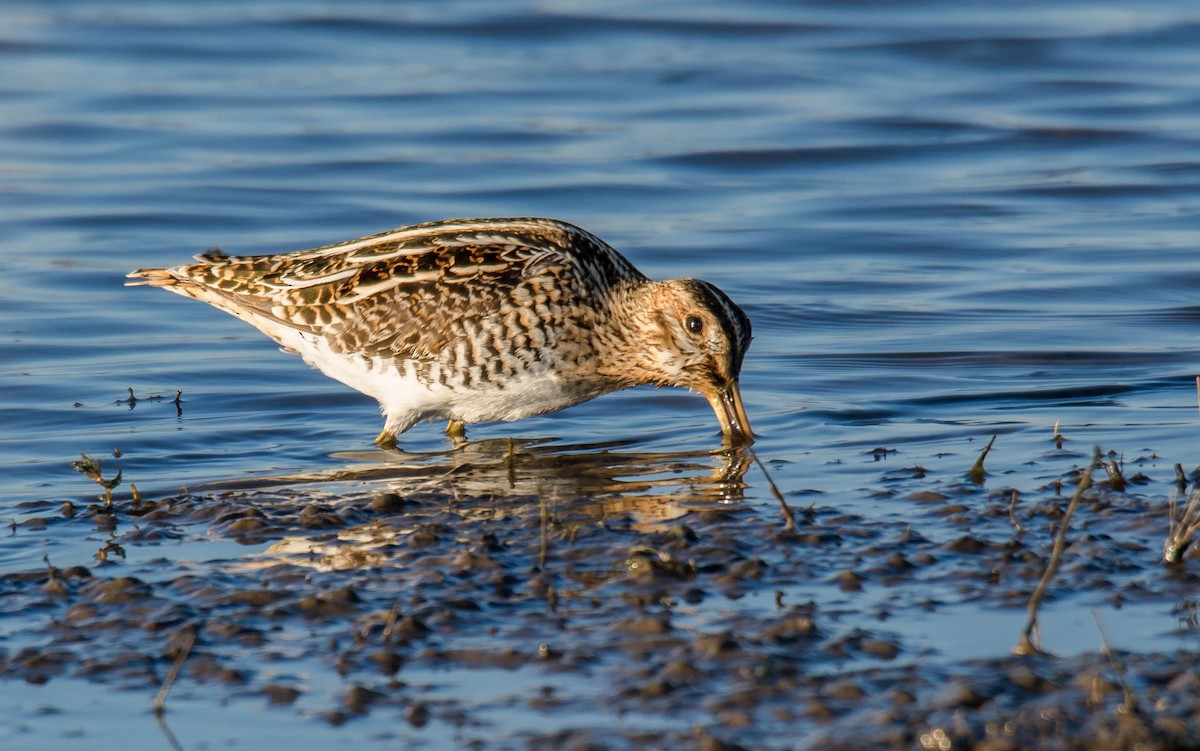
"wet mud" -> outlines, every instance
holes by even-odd
[[[556,446],[489,440],[432,458],[374,453],[346,457],[347,470],[313,475],[247,480],[133,499],[117,491],[112,507],[84,500],[27,504],[9,534],[86,529],[98,547],[95,557],[0,575],[0,594],[19,624],[0,648],[0,679],[38,684],[69,676],[153,697],[175,663],[182,664],[175,692],[200,692],[218,701],[263,700],[274,714],[339,726],[382,714],[416,734],[433,725],[451,726],[466,747],[557,749],[620,748],[1195,748],[1200,720],[1200,657],[1193,652],[1109,650],[1099,628],[1081,639],[1095,646],[1070,655],[995,653],[982,659],[946,659],[910,625],[962,607],[981,613],[1022,614],[1050,561],[1054,535],[1090,455],[1053,448],[1034,462],[1043,487],[1016,494],[999,479],[969,480],[970,456],[948,456],[938,466],[866,465],[862,495],[906,514],[848,514],[833,493],[782,488],[789,512],[742,497],[747,483],[762,486],[766,478],[746,454],[651,455],[620,446]],[[1182,628],[1194,628],[1198,562],[1187,553],[1175,567],[1160,563],[1175,479],[1172,467],[1150,454],[1124,463],[1118,476],[1097,468],[1067,530],[1066,546],[1041,608],[1069,600],[1104,613],[1144,603],[1176,603]],[[151,575],[130,575],[126,555],[135,550],[162,554]],[[473,690],[472,677],[512,675],[510,686]],[[211,559],[204,551],[213,542],[237,545],[233,553]]]

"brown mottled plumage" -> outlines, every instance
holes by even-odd
[[[215,253],[197,256],[198,263],[167,269],[141,269],[131,273],[132,285],[158,286],[211,304],[246,321],[326,374],[377,399],[387,420],[377,442],[387,444],[421,419],[449,419],[448,432],[461,437],[464,423],[512,420],[553,411],[620,389],[643,384],[690,387],[708,397],[730,442],[749,443],[751,434],[738,387],[739,370],[751,337],[750,319],[716,287],[698,280],[650,281],[611,246],[580,228],[547,218],[458,219],[417,225],[312,250],[263,256],[227,257]]]

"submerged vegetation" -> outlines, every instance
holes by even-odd
[[[107,508],[113,505],[112,491],[121,483],[122,474],[120,469],[111,479],[104,479],[99,461],[86,454],[81,454],[81,460],[71,462],[72,468],[97,484],[104,490],[101,499]]]
[[[1134,479],[1114,476],[1111,455],[1055,455],[1059,475],[1035,491],[985,487],[984,465],[993,436],[966,477],[954,456],[933,467],[885,468],[875,494],[909,504],[902,521],[851,513],[829,496],[780,489],[754,453],[649,455],[598,446],[577,451],[509,440],[471,443],[436,458],[379,454],[380,463],[335,472],[255,480],[121,501],[111,493],[121,480],[87,455],[71,466],[104,489],[103,503],[72,513],[49,507],[25,520],[65,535],[82,522],[102,531],[107,548],[195,546],[213,538],[237,541],[247,552],[238,558],[172,570],[171,559],[158,557],[153,576],[105,556],[94,571],[79,565],[0,575],[0,586],[36,640],[16,635],[0,660],[0,676],[37,683],[69,674],[145,694],[155,713],[169,721],[168,692],[263,697],[272,705],[337,725],[379,713],[404,719],[397,737],[433,737],[452,728],[455,741],[476,747],[789,748],[802,735],[819,747],[1028,748],[1053,737],[1061,748],[1176,748],[1193,742],[1200,692],[1180,693],[1200,668],[1200,655],[1119,650],[1105,636],[1102,613],[1153,602],[1191,602],[1195,579],[1185,555],[1197,525],[1195,491],[1173,522],[1166,543],[1179,576],[1155,576],[1162,500],[1128,493]],[[1014,654],[967,660],[936,656],[940,645],[920,636],[924,619],[1017,612],[1024,607],[1027,623],[1013,626]],[[1061,656],[1051,654],[1064,639],[1044,617],[1070,600],[1098,612],[1094,632],[1071,636],[1093,646]],[[437,683],[483,670],[510,671],[511,685],[446,691]],[[745,487],[764,482],[783,516],[743,500]],[[633,714],[658,720],[640,730],[607,731],[611,718]],[[512,737],[487,730],[500,707],[524,730]],[[308,680],[295,680],[294,661],[325,666]],[[280,649],[283,632],[302,642]]]
[[[1164,545],[1163,560],[1169,564],[1179,564],[1192,544],[1196,531],[1200,529],[1200,490],[1193,489],[1181,511],[1177,516],[1175,498],[1172,497],[1169,509],[1170,529]]]

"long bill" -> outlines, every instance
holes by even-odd
[[[723,433],[735,449],[750,445],[753,441],[753,435],[745,410],[737,380],[730,380],[725,386],[707,397],[719,422]]]

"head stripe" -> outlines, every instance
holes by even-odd
[[[731,358],[737,370],[739,370],[752,338],[752,331],[750,319],[739,306],[730,299],[725,293],[715,286],[702,280],[691,280],[698,295],[722,321],[726,329],[730,334],[729,338],[732,349]]]

